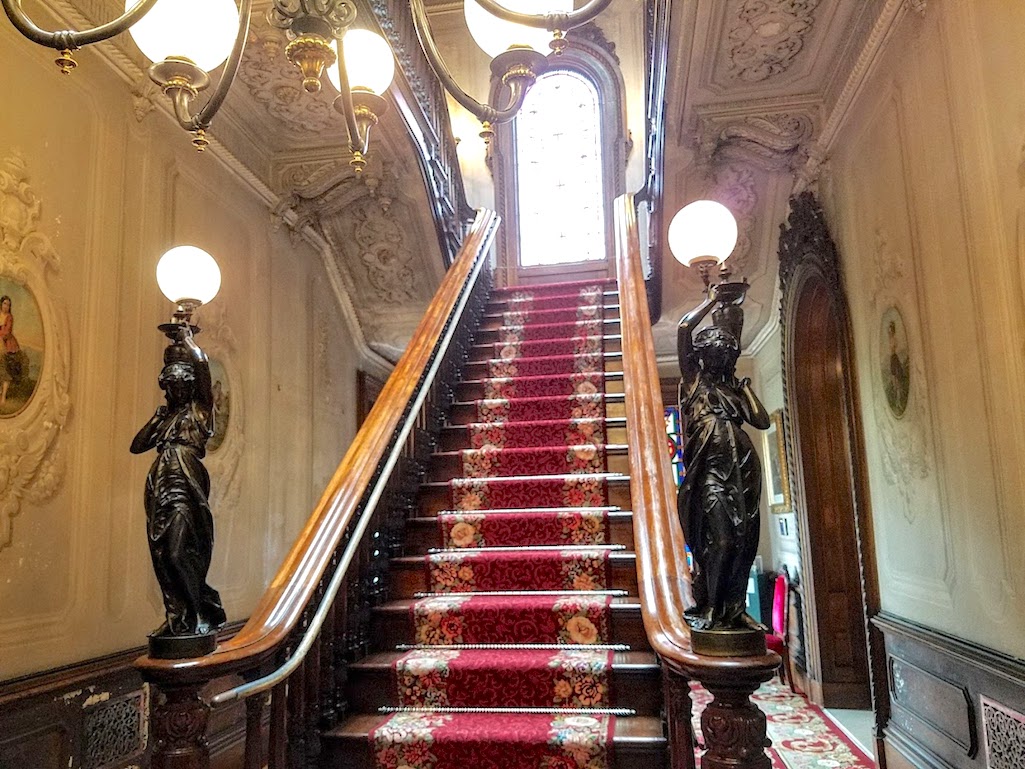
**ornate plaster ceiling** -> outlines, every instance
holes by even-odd
[[[752,286],[746,306],[745,345],[749,347],[776,322],[778,313],[776,300],[778,228],[785,218],[787,202],[816,148],[816,140],[885,0],[842,2],[838,0],[701,0],[673,6],[667,91],[666,195],[664,208],[667,218],[695,198],[708,197],[719,200],[735,211],[741,230],[740,242],[730,262],[735,274],[747,277]],[[675,361],[676,321],[702,298],[699,278],[676,263],[666,247],[664,254],[663,316],[655,329],[657,351],[668,372]]]

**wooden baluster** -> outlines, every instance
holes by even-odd
[[[287,760],[286,764],[289,769],[304,769],[305,765],[306,746],[305,731],[305,690],[304,679],[306,667],[305,661],[290,675],[287,702]]]
[[[334,608],[334,684],[335,700],[334,707],[336,723],[345,717],[348,711],[348,662],[350,622],[349,612],[348,577],[346,583],[339,592]]]
[[[199,687],[167,688],[159,687],[157,693],[152,722],[154,749],[151,764],[152,769],[209,769],[210,757],[207,736],[210,707],[199,697]]]
[[[267,700],[267,693],[259,693],[249,697],[246,701],[246,729],[245,746],[244,769],[261,769],[265,765],[263,758],[264,751],[262,730],[263,714]]]
[[[337,681],[335,668],[336,660],[336,617],[338,597],[328,609],[321,635],[320,666],[321,673],[320,694],[320,707],[319,724],[322,729],[327,730],[335,726],[338,721],[337,714],[337,698],[336,689]],[[337,569],[337,558],[334,565]]]
[[[317,636],[309,652],[304,665],[305,705],[305,761],[307,769],[314,769],[318,766],[321,750],[319,725],[321,712],[321,635]]]
[[[272,690],[268,755],[269,769],[287,769],[287,716],[288,680],[279,684]]]
[[[663,687],[665,706],[665,718],[667,726],[672,769],[696,769],[695,744],[692,717],[692,704],[689,681],[679,673],[670,669],[668,665],[663,664]]]

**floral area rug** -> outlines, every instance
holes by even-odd
[[[795,694],[776,678],[764,685],[753,695],[752,700],[766,714],[768,735],[773,744],[768,752],[773,762],[773,769],[874,769],[876,763],[859,748],[816,706],[808,702],[803,695]],[[694,728],[699,741],[703,742],[700,727],[700,714],[712,698],[708,692],[696,684],[692,684],[692,696],[694,703]]]
[[[449,480],[449,509],[439,514],[437,549],[424,557],[429,595],[410,606],[415,644],[394,661],[392,679],[400,711],[385,718],[369,736],[379,769],[610,769],[615,716],[601,711],[614,705],[611,677],[613,635],[610,586],[610,534],[606,450],[602,310],[607,282],[595,282],[498,291],[491,301],[506,311],[489,359],[475,424],[468,425],[459,456],[460,477]]]

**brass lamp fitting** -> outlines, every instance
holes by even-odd
[[[289,42],[285,49],[285,53],[288,61],[298,68],[303,76],[303,87],[306,92],[312,94],[318,93],[322,90],[321,78],[326,67],[332,66],[336,62],[337,57],[328,40],[318,34],[306,33]]]
[[[484,141],[485,145],[490,145],[491,142],[495,135],[493,127],[490,121],[483,121],[481,125],[481,131],[478,136]]]
[[[68,75],[78,66],[76,61],[74,60],[72,50],[68,49],[62,49],[55,63],[60,69],[63,74]]]
[[[562,55],[567,47],[568,43],[562,30],[557,29],[553,31],[553,38],[549,43],[550,48],[556,56]]]

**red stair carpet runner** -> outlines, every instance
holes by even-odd
[[[459,476],[448,479],[447,509],[438,514],[436,545],[422,560],[427,591],[410,608],[416,645],[394,661],[391,673],[399,707],[368,734],[378,769],[609,769],[613,767],[612,738],[616,721],[613,686],[611,556],[624,547],[611,544],[609,486],[606,426],[604,308],[606,291],[615,292],[614,282],[593,282],[497,290],[491,300],[502,325],[477,350],[468,379],[483,380],[484,397],[476,402],[476,421],[465,426],[465,448],[446,454]]]

